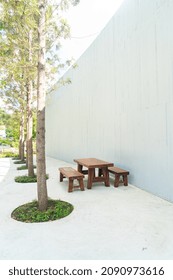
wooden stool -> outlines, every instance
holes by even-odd
[[[115,174],[115,176],[114,187],[118,187],[120,182],[120,176],[124,177],[123,178],[123,180],[124,186],[128,186],[128,178],[127,176],[129,175],[129,171],[124,170],[114,166],[113,167],[109,167],[108,170],[111,173]]]
[[[68,192],[72,192],[74,188],[80,188],[82,192],[83,190],[84,192],[84,185],[83,181],[84,175],[76,170],[70,167],[61,167],[63,168],[59,168],[60,174],[60,182],[62,182],[64,178],[68,178],[69,180]],[[74,186],[73,182],[76,178],[77,179],[79,183],[79,185],[78,186]]]

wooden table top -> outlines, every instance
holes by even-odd
[[[99,159],[93,158],[84,158],[80,159],[74,159],[75,162],[83,166],[90,168],[108,167],[110,167],[114,165],[113,163],[107,162]]]

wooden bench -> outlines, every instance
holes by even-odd
[[[69,180],[68,192],[72,192],[74,188],[80,188],[82,192],[83,190],[84,192],[84,185],[83,181],[84,175],[76,170],[70,167],[61,167],[63,168],[59,168],[60,174],[60,182],[62,182],[64,178],[68,178]],[[78,186],[74,186],[73,182],[75,179],[78,180],[79,184]]]
[[[111,167],[109,167],[108,170],[110,173],[116,174],[115,175],[114,187],[118,187],[120,182],[120,176],[122,176],[123,180],[124,186],[128,186],[128,179],[129,171],[124,170],[119,168],[115,166]]]

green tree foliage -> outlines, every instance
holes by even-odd
[[[0,127],[3,126],[5,127],[6,135],[6,139],[0,139],[0,143],[5,143],[13,147],[17,147],[17,145],[19,137],[19,118],[20,116],[18,112],[17,111],[12,113],[8,113],[4,110],[2,109],[0,109]]]
[[[60,42],[61,38],[67,38],[70,32],[70,28],[66,20],[62,19],[61,11],[70,7],[70,5],[75,5],[80,1],[76,0],[32,0],[28,1],[24,0],[9,0],[0,2],[0,36],[1,52],[0,67],[1,71],[0,95],[6,103],[14,112],[17,110],[20,116],[22,128],[20,128],[20,142],[22,147],[24,130],[24,120],[28,106],[28,100],[29,88],[32,87],[33,91],[37,97],[37,169],[37,178],[38,200],[40,210],[45,210],[47,206],[47,188],[46,184],[45,147],[45,97],[46,91],[51,84],[55,83],[54,78],[54,74],[65,65],[60,62],[57,52],[60,46]],[[32,41],[28,38],[32,32]],[[28,113],[27,119],[30,117]],[[66,61],[69,65],[69,60]],[[45,83],[46,76],[47,79]]]
[[[0,108],[0,125],[5,125],[6,126],[8,121],[10,117],[10,115],[5,112],[5,110]]]

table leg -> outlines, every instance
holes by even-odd
[[[104,168],[102,168],[103,178],[104,176],[105,182],[105,186],[109,187],[110,185],[109,179],[109,175],[108,168],[106,167]]]
[[[78,172],[82,173],[82,170],[83,166],[79,164],[78,164],[77,168]]]
[[[103,174],[102,169],[100,167],[98,170],[98,177],[101,177]]]
[[[63,181],[64,176],[63,175],[60,171],[60,182],[64,182]]]
[[[90,189],[92,188],[92,184],[95,172],[95,169],[93,168],[89,168],[88,171],[88,179],[87,188]]]

